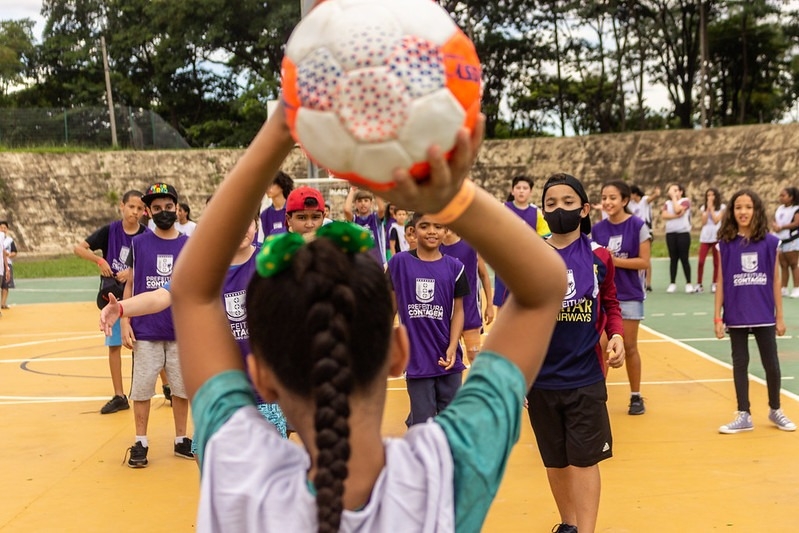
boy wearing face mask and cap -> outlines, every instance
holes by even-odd
[[[174,452],[177,457],[192,459],[191,442],[187,435],[188,398],[181,375],[171,311],[166,309],[155,314],[130,318],[121,317],[123,343],[135,352],[130,398],[133,402],[136,431],[135,444],[130,447],[128,465],[133,468],[146,468],[148,447],[147,432],[151,399],[154,394],[156,380],[161,370],[165,370],[171,388],[173,413],[176,433]],[[142,199],[155,225],[155,231],[144,233],[134,238],[128,260],[131,272],[124,290],[124,298],[158,289],[170,281],[173,267],[178,255],[188,239],[174,227],[177,218],[178,194],[174,187],[165,183],[155,183],[148,188]]]
[[[588,236],[592,225],[588,216],[591,207],[581,182],[568,174],[555,174],[548,179],[544,187],[542,206],[551,234],[547,241],[560,255],[567,267],[568,284],[556,325],[543,365],[527,396],[529,406],[528,413],[554,498],[560,513],[560,523],[554,531],[565,533],[581,531],[594,531],[598,512],[600,489],[599,462],[612,456],[612,436],[606,404],[605,363],[616,368],[624,362],[623,324],[614,282],[614,266],[609,251],[594,244]],[[603,329],[609,338],[606,354],[598,345]]]

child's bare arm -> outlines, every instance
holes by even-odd
[[[181,367],[186,388],[190,398],[207,379],[220,372],[243,367],[240,353],[232,336],[220,295],[223,281],[240,239],[247,229],[267,188],[294,144],[285,121],[282,106],[278,106],[276,113],[267,121],[230,173],[222,183],[203,213],[203,224],[199,224],[178,258],[172,281],[173,317],[181,355]]]

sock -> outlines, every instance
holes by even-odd
[[[138,434],[135,438],[136,442],[141,442],[142,446],[147,447],[148,447],[148,440],[146,436],[138,436]]]
[[[187,438],[186,434],[182,436],[179,436],[175,437],[175,445],[180,444],[182,443],[184,438]]]
[[[641,395],[640,392],[632,392],[631,394],[631,398],[640,398]]]

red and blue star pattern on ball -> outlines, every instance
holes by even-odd
[[[318,111],[329,111],[333,109],[333,103],[339,80],[344,76],[344,72],[332,53],[327,48],[321,48],[314,51],[299,65],[297,80],[299,97],[303,106]]]
[[[366,25],[348,34],[335,39],[331,44],[331,48],[345,71],[349,71],[383,65],[394,48],[400,40],[401,36],[399,32],[381,25]]]
[[[407,120],[410,109],[411,99],[403,82],[385,67],[364,69],[348,73],[341,83],[337,101],[338,105],[336,111],[345,128],[360,142],[380,142],[397,138],[399,130]]]
[[[408,89],[411,98],[417,98],[431,93],[444,87],[446,83],[446,76],[443,57],[438,46],[424,39],[411,35],[402,38],[400,45],[394,49],[388,61],[392,73],[402,80]]]

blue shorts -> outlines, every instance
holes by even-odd
[[[622,318],[625,320],[644,320],[644,305],[643,301],[619,301]]]
[[[122,346],[121,333],[121,327],[120,322],[118,319],[112,327],[112,335],[105,337],[105,346],[112,347]]]

